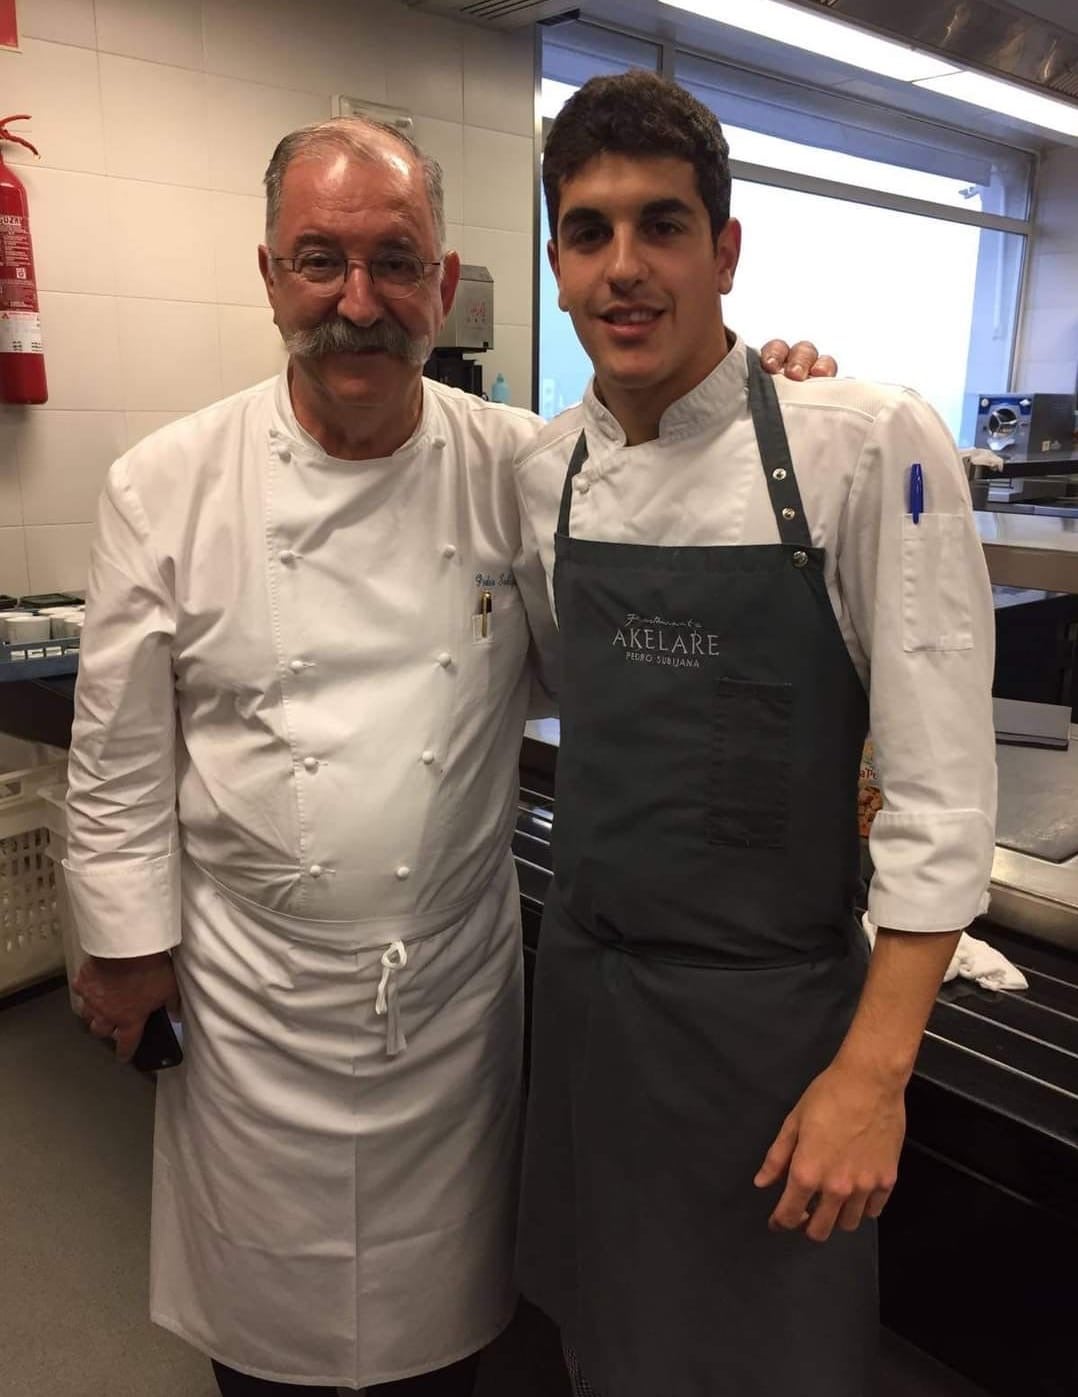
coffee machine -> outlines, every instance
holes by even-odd
[[[1024,395],[1009,393],[983,394],[978,400],[974,444],[1010,458],[1019,459],[1029,455],[1069,449],[1073,436],[1075,401],[1073,394],[1035,393]]]
[[[485,266],[462,265],[461,276],[453,306],[436,341],[435,347],[423,370],[424,376],[484,397],[482,364],[467,355],[485,352],[493,347],[493,280]]]

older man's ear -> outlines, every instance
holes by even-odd
[[[762,347],[760,353],[763,366],[768,372],[775,374],[782,373],[792,380],[803,380],[809,377],[835,377],[839,369],[836,361],[831,355],[819,355],[816,347],[811,341],[800,341],[791,346],[781,339],[772,339]]]

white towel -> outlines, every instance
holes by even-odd
[[[972,980],[989,990],[1028,990],[1028,982],[1022,972],[997,950],[984,941],[973,937],[964,932],[943,977],[944,983],[958,977]],[[862,918],[862,926],[870,947],[875,945],[876,926],[870,922],[866,912]]]
[[[1005,458],[985,448],[966,448],[960,450],[960,455],[967,468],[971,465],[983,467],[997,473],[1001,472],[1006,464]]]

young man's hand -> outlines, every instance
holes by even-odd
[[[757,1187],[766,1188],[786,1176],[785,1188],[768,1222],[772,1230],[803,1230],[812,1241],[825,1242],[835,1227],[854,1232],[865,1217],[878,1218],[894,1188],[905,1129],[904,1085],[888,1080],[877,1080],[836,1061],[811,1083],[785,1121],[754,1181]]]
[[[95,1036],[115,1040],[117,1059],[123,1063],[130,1060],[139,1044],[146,1021],[152,1011],[163,1005],[178,1013],[179,995],[171,958],[166,951],[152,955],[118,959],[90,957],[80,970],[72,986],[83,1002],[82,1016]]]
[[[799,341],[791,347],[782,339],[774,339],[767,342],[760,350],[761,362],[766,371],[776,374],[783,373],[790,379],[801,381],[809,377],[835,377],[838,371],[836,359],[828,355],[820,356],[815,345],[808,341]]]

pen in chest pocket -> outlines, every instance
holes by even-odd
[[[909,485],[909,512],[915,525],[919,524],[921,515],[924,511],[924,483],[923,470],[920,463],[913,463],[910,468]]]
[[[488,590],[482,590],[479,597],[478,609],[472,617],[473,640],[487,639],[492,633],[492,611],[493,593]]]

